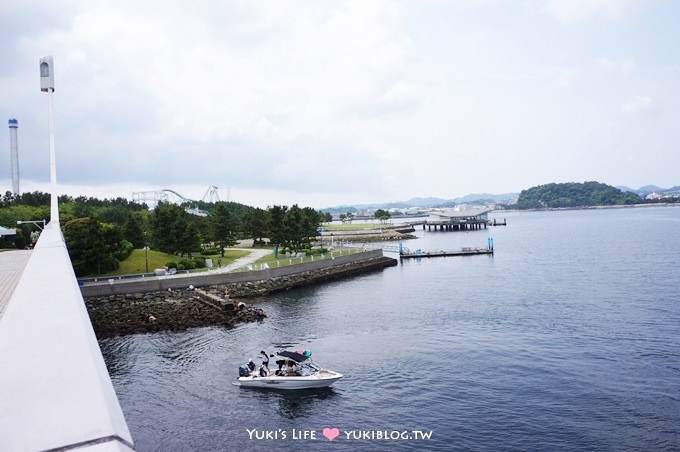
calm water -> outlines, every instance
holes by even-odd
[[[434,451],[565,450],[680,450],[680,207],[493,214],[500,220],[507,218],[508,226],[468,232],[418,232],[419,240],[404,242],[410,249],[436,250],[486,245],[489,235],[494,239],[496,255],[412,260],[379,272],[256,300],[269,316],[265,322],[231,329],[205,328],[185,332],[130,336],[100,342],[136,446],[139,451],[286,450],[430,450]],[[263,349],[273,351],[282,346],[310,349],[317,361],[346,375],[333,388],[292,394],[243,389],[232,385],[239,366]],[[338,428],[339,435],[332,442],[322,435],[324,428]]]

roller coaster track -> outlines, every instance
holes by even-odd
[[[177,204],[196,204],[198,201],[186,197],[171,189],[163,189],[154,191],[132,192],[133,202],[145,203],[152,209],[160,202],[171,202]],[[226,189],[212,185],[207,188],[207,190],[201,201],[209,203],[218,202],[222,201],[220,194],[220,192]],[[226,202],[230,201],[230,189],[226,187],[227,193],[227,197]]]

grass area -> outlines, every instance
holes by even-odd
[[[321,255],[307,256],[303,258],[287,258],[280,254],[278,258],[272,254],[269,254],[259,259],[252,265],[255,270],[261,270],[260,266],[266,263],[271,268],[279,267],[314,261],[323,259]],[[336,257],[342,255],[352,254],[364,251],[360,249],[344,249],[342,250],[336,250],[332,252],[325,253],[323,258],[328,259],[333,256]],[[244,267],[235,271],[243,271],[248,270]]]
[[[344,231],[372,229],[381,229],[381,228],[393,226],[391,223],[383,224],[378,222],[370,223],[358,223],[346,224],[335,224],[323,225],[322,228],[324,228],[328,231]]]
[[[144,249],[135,249],[127,259],[121,262],[118,270],[100,276],[112,276],[133,274],[146,273],[146,258]],[[157,268],[164,268],[167,262],[178,262],[182,257],[151,250],[148,250],[148,268],[151,273]],[[222,266],[227,265],[239,258],[248,255],[250,252],[243,250],[232,250],[226,249],[225,255],[222,259]],[[218,254],[209,256],[213,261],[214,265],[217,265],[217,259],[221,256]]]

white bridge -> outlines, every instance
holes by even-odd
[[[50,169],[52,183],[51,204],[51,220],[44,229],[33,251],[5,251],[0,254],[0,270],[10,263],[11,271],[0,274],[0,308],[0,451],[134,451],[133,442],[116,395],[89,318],[70,260],[60,227],[57,199],[52,110],[53,78],[52,57],[44,57],[40,66],[42,90],[48,92],[49,108]]]

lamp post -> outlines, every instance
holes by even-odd
[[[145,243],[145,257],[146,269],[146,273],[150,272],[149,271],[148,264],[148,250],[147,233],[148,232],[144,231]]]
[[[23,221],[21,220],[17,221],[17,225],[28,224],[32,224],[36,226],[42,232],[44,229],[46,224],[46,220],[41,220],[34,221],[34,220]],[[33,231],[30,235],[31,241],[31,248],[34,247],[40,235],[37,231]],[[40,223],[43,223],[41,228]]]
[[[42,219],[44,220],[31,221],[33,220],[25,221],[17,221],[17,225],[25,224],[29,223],[33,224],[38,227],[41,231],[43,230],[45,226],[46,220]],[[40,223],[42,223],[43,226],[41,228],[39,224]]]
[[[58,201],[56,175],[56,164],[54,138],[53,98],[54,86],[54,75],[53,60],[52,56],[47,56],[40,59],[40,74],[41,92],[48,92],[48,113],[50,164],[51,194],[51,214],[50,221],[59,224]]]

